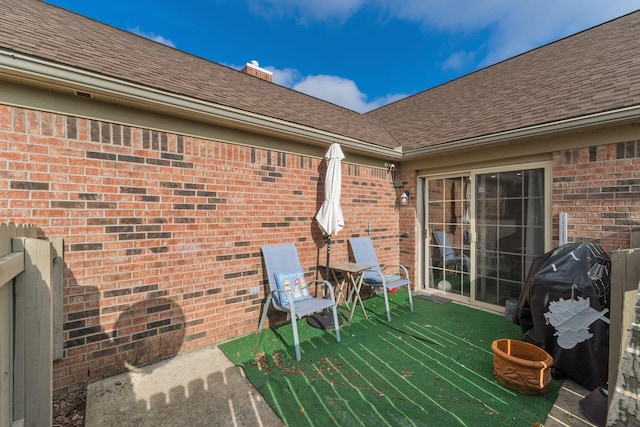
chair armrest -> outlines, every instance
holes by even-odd
[[[390,264],[386,265],[382,268],[381,269],[382,272],[389,267],[396,267],[403,271],[406,279],[410,278],[409,277],[407,268],[405,266],[398,264]]]
[[[293,301],[293,294],[289,291],[287,291],[283,289],[276,289],[271,291],[272,298],[271,300],[273,307],[281,311],[286,307],[280,303],[281,299],[282,298],[276,298],[276,294],[279,293],[283,293],[287,296],[287,300],[289,301]]]
[[[333,287],[329,281],[321,279],[317,279],[319,280],[314,280],[306,283],[310,284],[308,285],[315,284],[317,289],[318,284],[322,283],[324,284],[327,289],[328,287],[331,296],[331,300],[335,303],[335,298],[334,291]]]

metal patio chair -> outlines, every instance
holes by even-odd
[[[270,290],[267,296],[260,320],[258,331],[262,330],[270,306],[279,311],[286,312],[291,317],[295,347],[296,359],[301,361],[301,355],[297,324],[297,320],[301,319],[308,315],[321,311],[330,307],[332,308],[337,342],[340,342],[340,334],[334,290],[331,284],[325,280],[306,281],[295,245],[291,243],[265,246],[261,247],[265,267]],[[318,298],[313,296],[309,289],[309,285],[317,286],[323,283],[328,291],[328,298]]]
[[[410,310],[413,311],[413,307],[411,289],[411,284],[406,267],[398,264],[392,264],[381,267],[378,261],[373,243],[369,237],[360,237],[356,238],[349,238],[348,240],[354,260],[358,264],[373,266],[363,272],[363,285],[371,286],[377,289],[382,288],[384,297],[387,317],[389,322],[391,319],[387,291],[396,289],[400,287],[406,286],[408,293]],[[385,269],[390,268],[398,268],[399,274],[385,274]]]

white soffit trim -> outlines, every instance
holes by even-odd
[[[608,125],[627,122],[640,119],[640,105],[573,118],[508,131],[456,141],[449,142],[422,148],[405,150],[403,160],[414,159],[430,155],[470,148],[477,148],[482,146],[539,136],[544,136]]]
[[[5,50],[0,48],[0,74],[4,73],[19,78],[34,80],[54,86],[58,85],[76,91],[118,98],[166,112],[174,111],[178,113],[199,116],[214,122],[244,129],[291,136],[319,142],[338,143],[353,150],[372,156],[393,159],[401,159],[402,153],[395,149],[383,147],[329,132],[217,104],[153,88],[53,62]]]

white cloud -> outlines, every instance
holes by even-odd
[[[362,93],[357,86],[352,80],[347,79],[336,76],[322,75],[307,76],[292,86],[292,89],[352,110],[357,112],[364,113],[380,107],[396,100],[406,97],[408,95],[402,94],[389,95],[369,101],[366,94]]]
[[[153,33],[144,32],[138,27],[128,30],[131,32],[138,35],[157,42],[175,48],[176,46],[171,40],[164,37],[160,35],[157,35]]]
[[[283,86],[291,88],[295,83],[301,79],[300,74],[298,70],[289,68],[281,69],[277,69],[271,66],[264,67],[273,73],[273,83]]]
[[[636,0],[561,0],[514,1],[510,0],[377,0],[379,5],[393,18],[420,23],[427,28],[432,28],[457,34],[467,34],[487,30],[488,37],[484,56],[476,55],[479,68],[490,65],[583,30],[638,9],[639,5]],[[442,65],[446,68],[465,58],[454,55]]]
[[[483,28],[499,19],[501,12],[512,3],[518,3],[510,0],[403,0],[376,0],[377,5],[391,17],[405,21],[422,23],[426,27],[459,32],[472,32]]]
[[[407,94],[389,94],[385,96],[371,100],[359,89],[354,81],[337,76],[325,75],[314,75],[302,76],[298,70],[290,68],[281,69],[271,66],[265,66],[264,68],[273,72],[273,83],[289,88],[360,113],[364,113],[380,107],[408,96]]]
[[[445,70],[461,71],[472,65],[474,61],[476,56],[476,52],[460,51],[455,52],[446,59],[441,67]]]
[[[564,0],[559,2],[552,0],[533,2],[514,2],[503,11],[488,41],[488,51],[480,66],[486,66],[504,60],[537,47],[578,32],[615,18],[637,9],[639,5],[636,1],[626,0],[615,0],[604,2],[597,0]]]

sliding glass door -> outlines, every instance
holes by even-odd
[[[546,251],[549,212],[546,201],[546,167],[531,167],[518,169],[508,168],[491,171],[483,170],[453,176],[433,177],[424,180],[425,208],[425,288],[437,292],[443,293],[452,298],[483,306],[504,307],[507,298],[518,298],[531,264],[535,258]]]

